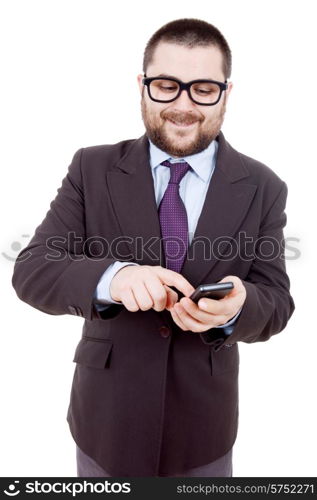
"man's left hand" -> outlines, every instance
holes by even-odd
[[[235,287],[223,298],[218,300],[207,298],[203,298],[199,300],[198,304],[194,303],[189,297],[184,297],[171,308],[169,310],[175,323],[184,331],[203,332],[217,326],[220,326],[226,323],[235,316],[244,304],[246,297],[246,290],[240,278],[236,276],[227,276],[218,283],[232,281]]]

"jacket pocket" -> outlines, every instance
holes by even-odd
[[[216,375],[230,371],[237,371],[239,368],[239,353],[237,343],[227,346],[223,345],[223,347],[217,351],[210,347],[210,361],[211,365],[212,375]]]
[[[112,340],[106,339],[102,339],[91,337],[83,336],[77,346],[74,357],[73,362],[75,362],[92,368],[103,369],[109,367],[110,361],[110,357],[112,349],[113,344]]]

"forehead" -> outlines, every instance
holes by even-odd
[[[154,52],[153,59],[149,65],[146,72],[147,76],[155,76],[163,74],[175,77],[185,82],[196,79],[211,79],[224,81],[224,76],[222,66],[222,55],[219,49],[214,46],[198,47],[190,48],[172,43],[160,42]]]

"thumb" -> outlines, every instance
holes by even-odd
[[[171,309],[178,300],[178,295],[176,292],[166,285],[163,286],[165,287],[167,294],[166,309],[169,310]]]

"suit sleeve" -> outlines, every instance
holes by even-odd
[[[214,328],[205,333],[200,335],[204,343],[214,344],[214,350],[219,350],[225,342],[232,344],[241,341],[248,343],[267,341],[271,336],[280,332],[284,329],[295,308],[293,300],[290,294],[290,284],[285,265],[283,229],[286,223],[285,207],[287,196],[287,185],[283,182],[280,191],[261,222],[260,233],[255,246],[253,262],[248,275],[242,280],[247,292],[246,299],[240,314],[234,326],[233,332],[228,339],[220,335]]]
[[[46,313],[55,315],[72,314],[84,317],[90,320],[94,318],[105,319],[112,317],[121,311],[122,306],[113,305],[100,314],[94,306],[93,299],[95,290],[102,274],[115,260],[110,258],[92,258],[85,244],[86,237],[84,188],[82,180],[81,163],[83,149],[79,149],[75,154],[66,176],[63,180],[56,197],[50,204],[50,208],[41,224],[36,229],[35,233],[28,246],[19,253],[15,264],[12,282],[14,288],[19,298],[34,307]]]

